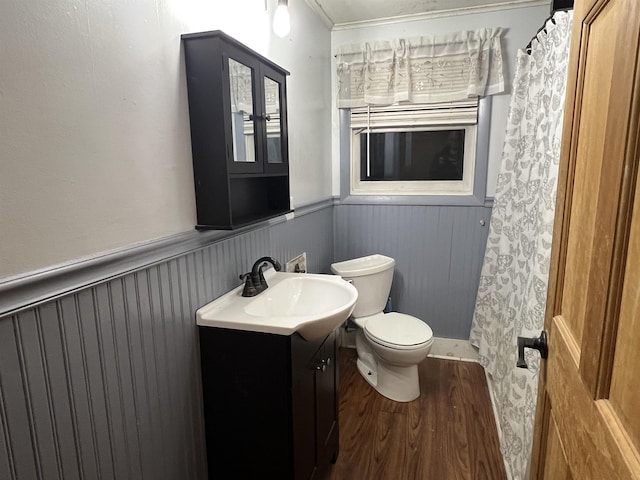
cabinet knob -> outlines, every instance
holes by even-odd
[[[328,366],[331,365],[331,359],[332,358],[328,357],[325,359],[321,359],[318,364],[317,362],[313,367],[316,371],[325,372]]]

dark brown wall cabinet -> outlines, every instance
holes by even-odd
[[[286,94],[286,78],[288,72],[220,31],[182,35],[185,57],[187,80],[198,228],[207,229],[231,229],[290,212]]]
[[[199,327],[209,479],[285,479],[305,480],[317,478],[338,456],[338,414],[336,340],[335,332],[323,340],[314,342],[306,341],[296,334],[288,336],[206,327]]]

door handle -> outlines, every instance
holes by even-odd
[[[524,358],[524,348],[529,348],[539,350],[541,358],[546,359],[548,356],[548,351],[547,334],[543,329],[539,337],[535,338],[523,337],[518,337],[518,356],[517,367],[522,368],[529,368]]]

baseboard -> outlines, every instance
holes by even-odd
[[[495,399],[495,395],[493,387],[493,381],[489,372],[488,372],[486,368],[484,370],[491,403],[495,421],[499,442],[500,447],[502,448],[503,442],[503,438],[502,431],[500,427],[499,414],[497,408],[497,404]],[[507,480],[513,480],[513,477],[510,466],[503,455],[503,459]]]
[[[454,339],[439,337],[434,337],[434,343],[428,356],[433,358],[437,358],[451,360],[463,361],[479,363],[478,351],[472,346],[468,340]]]
[[[439,337],[434,337],[434,342],[428,357],[450,360],[462,361],[479,363],[479,359],[477,351],[468,340],[454,339]],[[356,331],[347,332],[344,328],[340,328],[339,345],[346,348],[356,348],[355,341]]]

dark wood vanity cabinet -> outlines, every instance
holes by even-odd
[[[199,326],[208,466],[210,479],[284,479],[306,480],[315,478],[337,458],[339,445],[337,376],[337,348],[335,331],[322,341],[307,341],[296,334],[289,336]]]
[[[220,31],[182,35],[185,56],[198,229],[231,229],[289,212],[290,204],[288,169],[288,142],[286,96],[286,81],[287,71]]]

